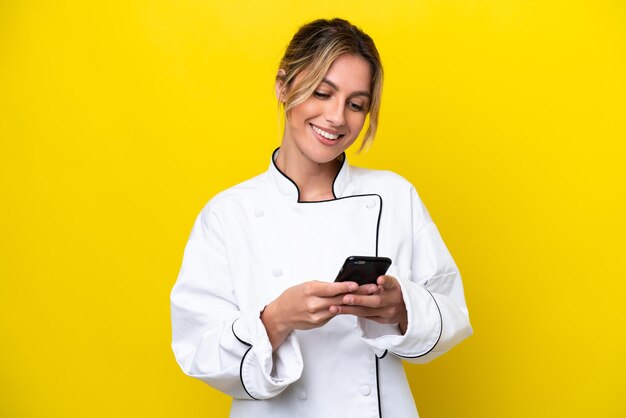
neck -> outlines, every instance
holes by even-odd
[[[279,151],[275,161],[279,169],[295,182],[298,187],[300,195],[300,201],[315,201],[332,199],[335,197],[333,191],[333,182],[341,166],[342,162],[340,157],[325,163],[317,163],[310,160],[301,153],[298,149],[287,146],[283,143]]]

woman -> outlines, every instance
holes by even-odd
[[[179,277],[171,293],[174,354],[183,371],[234,397],[230,417],[417,417],[417,413],[400,360],[421,364],[435,358],[472,333],[459,272],[412,184],[394,173],[349,167],[344,151],[356,141],[369,113],[369,124],[361,148],[371,142],[376,132],[382,85],[382,66],[372,38],[343,19],[313,21],[299,29],[286,50],[276,80],[276,95],[285,110],[286,120],[281,146],[272,154],[269,171],[216,195],[199,214],[187,244]],[[354,255],[391,257],[392,268],[374,284],[359,286],[353,282],[332,282],[345,258]]]

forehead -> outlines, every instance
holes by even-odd
[[[337,86],[338,90],[348,93],[355,91],[364,91],[369,92],[372,77],[369,63],[361,56],[349,54],[344,54],[337,58],[331,65],[324,78]]]

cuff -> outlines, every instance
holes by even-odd
[[[401,275],[392,267],[388,274],[396,277],[401,287],[402,294],[407,311],[408,325],[406,332],[403,336],[396,324],[381,324],[360,317],[357,322],[361,332],[361,337],[373,349],[377,356],[384,357],[387,350],[401,357],[414,358],[426,355],[434,348],[441,337],[442,331],[442,314],[434,297],[426,288],[411,281]]]
[[[303,362],[300,348],[297,338],[294,333],[290,334],[273,354],[271,345],[264,326],[257,312],[249,314],[242,313],[241,317],[235,320],[232,325],[233,335],[243,344],[249,347],[242,358],[240,366],[240,376],[241,382],[247,394],[253,399],[267,399],[278,395],[292,383],[298,380],[301,376],[303,368]]]

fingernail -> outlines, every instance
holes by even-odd
[[[355,283],[351,283],[348,288],[349,291],[353,291],[357,289],[357,285]]]

